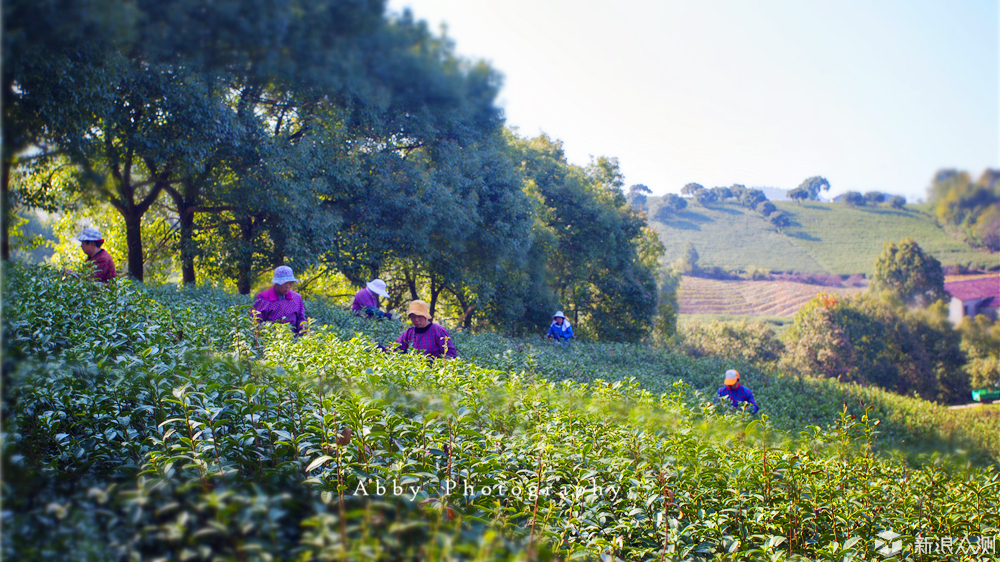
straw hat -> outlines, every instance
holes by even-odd
[[[419,300],[410,301],[407,311],[407,316],[414,314],[421,316],[423,316],[429,320],[433,319],[429,311],[429,305],[425,301]]]

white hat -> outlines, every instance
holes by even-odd
[[[76,241],[102,241],[103,237],[98,229],[93,227],[83,228],[82,232],[76,237]]]
[[[274,285],[280,285],[289,282],[296,282],[298,281],[294,276],[292,269],[287,266],[278,266],[274,271],[271,283]]]
[[[553,319],[554,318],[560,317],[565,319],[566,318],[562,311],[558,311],[553,315]]]
[[[387,291],[387,287],[385,282],[380,279],[374,279],[366,285],[367,289],[376,294],[384,298],[389,298]]]

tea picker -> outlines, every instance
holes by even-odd
[[[297,335],[303,333],[307,330],[306,317],[303,301],[300,294],[292,290],[293,284],[298,282],[289,266],[279,266],[274,271],[270,288],[257,294],[255,303],[253,307],[253,315],[258,322],[274,322],[288,324]]]
[[[562,311],[558,311],[554,314],[552,323],[546,335],[546,339],[551,338],[564,346],[568,346],[571,340],[574,336],[572,328],[566,319]]]
[[[719,389],[717,393],[719,399],[729,399],[734,409],[738,407],[740,402],[745,402],[753,406],[753,413],[759,412],[759,407],[756,403],[752,392],[749,388],[740,384],[740,374],[737,370],[731,369],[726,371],[725,375],[724,386]]]
[[[412,325],[403,332],[396,341],[398,351],[405,352],[412,347],[426,355],[437,358],[445,357],[450,358],[457,358],[457,351],[452,338],[447,330],[439,324],[433,322],[428,303],[420,300],[414,300],[408,305],[407,315]]]
[[[92,263],[95,267],[92,275],[93,279],[104,283],[108,282],[116,277],[116,271],[113,259],[108,252],[101,247],[105,241],[97,228],[89,227],[84,229],[75,239],[81,243],[81,250],[88,256],[87,261]]]
[[[378,279],[374,279],[355,294],[351,307],[352,312],[357,316],[365,315],[369,318],[374,318],[379,320],[392,318],[392,314],[388,312],[384,312],[379,309],[378,297],[389,298],[385,281]]]

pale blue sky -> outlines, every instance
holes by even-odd
[[[618,156],[627,184],[644,183],[656,193],[677,192],[686,183],[794,188],[807,176],[824,175],[832,184],[831,193],[876,190],[922,198],[936,169],[953,166],[978,176],[986,167],[1000,168],[1000,12],[997,0],[928,1],[924,0],[688,0],[389,0],[389,10],[397,12],[407,6],[435,30],[444,22],[460,56],[488,61],[505,76],[499,100],[510,125],[517,126],[524,137],[544,132],[563,141],[569,161],[584,165],[591,155]]]

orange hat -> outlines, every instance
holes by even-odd
[[[731,369],[726,371],[724,384],[728,386],[734,384],[738,383],[740,374],[737,370]]]
[[[429,311],[429,305],[425,301],[419,300],[410,301],[407,312],[407,316],[414,314],[421,316],[423,316],[429,320],[433,319]]]

